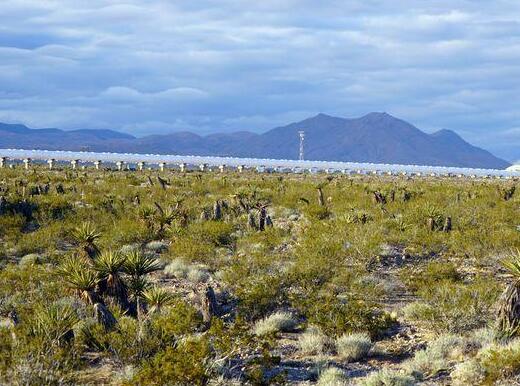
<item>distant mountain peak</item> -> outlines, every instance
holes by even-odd
[[[323,113],[322,114],[321,112],[316,115],[307,119],[303,120],[306,121],[324,121],[333,120],[344,119],[330,115]]]
[[[443,137],[451,137],[456,138],[454,137],[460,138],[460,137],[457,133],[452,130],[446,129],[441,129],[431,134],[432,136]]]

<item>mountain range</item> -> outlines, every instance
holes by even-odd
[[[230,133],[220,133],[202,136],[189,132],[178,132],[162,135],[150,135],[138,138],[131,135],[111,130],[88,130],[31,129],[23,125],[0,123],[0,148],[44,149],[51,150],[72,150],[189,155],[205,155],[286,159],[298,159],[299,139],[298,131],[305,130],[305,158],[311,160],[342,161],[466,167],[505,169],[510,164],[487,151],[471,145],[454,132],[449,130],[441,130],[431,134],[427,134],[409,123],[385,113],[370,113],[362,117],[351,119],[335,117],[322,114],[259,134],[245,131]]]

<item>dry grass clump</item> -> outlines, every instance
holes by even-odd
[[[290,313],[281,311],[282,312],[277,312],[267,317],[256,322],[254,329],[254,333],[258,336],[263,336],[271,334],[278,332],[287,332],[293,330],[296,326],[298,322],[294,316]]]
[[[350,384],[346,375],[344,371],[336,367],[329,367],[322,371],[319,377],[317,384],[319,386],[346,386]]]
[[[454,369],[450,374],[451,379],[454,386],[478,385],[484,381],[485,377],[485,372],[481,365],[475,359],[471,359],[471,360],[457,364]]]
[[[180,259],[176,259],[169,264],[164,268],[164,272],[166,275],[174,277],[180,279],[186,279],[193,283],[198,283],[205,282],[209,279],[210,275],[206,268],[202,266],[189,264]]]
[[[447,334],[440,337],[429,345],[426,349],[416,352],[413,358],[404,363],[403,367],[407,373],[420,380],[426,377],[435,375],[439,372],[448,368],[453,361],[460,360],[467,349],[467,342],[461,337],[455,335]]]
[[[304,333],[299,336],[297,344],[300,352],[306,355],[318,355],[322,354],[326,352],[331,342],[329,337],[322,332],[319,328],[314,326],[310,326]]]
[[[372,373],[363,379],[359,382],[359,386],[412,386],[416,384],[415,379],[411,376],[403,374],[397,371],[384,368],[384,369]]]
[[[347,361],[357,361],[366,357],[370,351],[373,345],[369,335],[365,333],[352,333],[350,334],[345,334],[338,338],[335,343],[337,354],[343,359]]]

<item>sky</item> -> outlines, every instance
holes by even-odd
[[[243,130],[260,132],[322,113],[345,117],[358,117],[372,111],[386,112],[405,120],[428,132],[451,128],[473,144],[483,147],[508,160],[520,160],[520,0],[379,0],[265,0],[259,1],[219,0],[136,0],[118,1],[96,0],[0,0],[0,122],[22,123],[34,128],[53,127],[65,129],[90,128],[119,130],[139,136],[185,130],[202,134]]]

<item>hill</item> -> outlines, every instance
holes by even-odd
[[[0,124],[0,147],[9,147],[57,150],[81,150],[123,152],[193,155],[209,155],[289,159],[298,159],[299,130],[306,130],[305,159],[314,160],[345,161],[383,163],[470,167],[505,169],[509,163],[480,148],[471,145],[451,130],[442,130],[432,134],[425,133],[409,123],[385,113],[371,113],[362,117],[353,119],[334,117],[322,114],[259,134],[247,132],[221,133],[202,136],[189,132],[179,132],[163,135],[151,135],[140,138],[110,130],[80,130],[66,131],[55,129],[30,129],[22,125]]]

